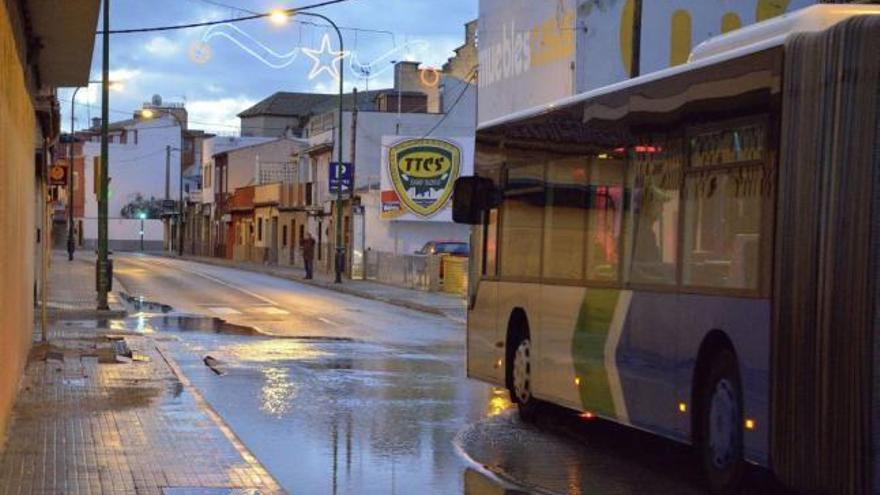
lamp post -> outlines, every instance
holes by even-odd
[[[138,216],[140,220],[140,228],[139,232],[140,240],[140,251],[143,252],[144,250],[144,221],[147,216],[145,212],[139,212]]]
[[[68,261],[74,260],[75,245],[74,226],[74,194],[73,171],[74,167],[75,130],[75,102],[78,91],[83,87],[77,87],[74,90],[71,100],[71,121],[70,132],[71,140],[69,144],[68,189],[68,226],[67,241]],[[122,87],[122,83],[110,81],[110,89],[118,89]],[[102,83],[102,81],[94,81],[90,80],[89,83]]]
[[[109,13],[109,0],[103,0],[103,15],[102,91],[102,120],[101,139],[100,182],[98,208],[98,252],[96,270],[97,268],[97,310],[109,310],[108,295],[112,275],[109,257],[108,240],[108,210],[109,166],[108,147],[109,121],[109,34],[110,30]]]
[[[336,248],[335,271],[335,283],[341,283],[343,270],[345,262],[345,247],[343,243],[343,202],[341,177],[339,177],[339,183],[336,196],[336,221],[335,230]],[[337,166],[341,167],[343,160],[343,105],[344,83],[344,68],[341,58],[339,62],[338,120],[337,127],[338,131],[337,152]],[[339,44],[339,52],[344,54],[344,41],[340,29],[331,19],[321,14],[303,11],[293,10],[293,14],[315,17],[323,20],[333,27],[337,35]],[[354,190],[354,184],[351,185],[352,195]],[[273,12],[273,20],[277,19]]]
[[[163,112],[172,117],[178,125],[180,129],[180,148],[167,147],[166,168],[166,200],[168,193],[169,174],[168,165],[170,162],[170,151],[176,150],[180,152],[179,189],[178,218],[177,227],[177,252],[179,256],[183,256],[184,232],[184,216],[183,193],[183,180],[184,168],[183,163],[184,159],[185,139],[185,126],[178,116],[172,111]],[[148,108],[141,112],[141,116],[147,119],[155,118],[155,112]]]

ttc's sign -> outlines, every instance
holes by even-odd
[[[330,162],[329,179],[329,191],[333,194],[338,194],[341,185],[343,195],[352,191],[352,184],[354,173],[354,164],[345,162],[341,163],[337,162]]]

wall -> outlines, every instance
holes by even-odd
[[[0,242],[0,280],[4,281],[0,287],[3,309],[0,313],[0,414],[0,446],[3,442],[10,411],[15,398],[22,370],[26,362],[33,331],[33,298],[35,235],[33,228],[35,221],[33,203],[36,197],[34,168],[35,120],[22,66],[18,56],[10,15],[6,10],[8,3],[0,2]]]
[[[633,0],[480,0],[478,29],[480,74],[479,122],[486,122],[629,78],[632,53]],[[643,0],[640,73],[644,74],[685,62],[692,48],[710,37],[819,2],[813,0]]]
[[[470,226],[446,222],[402,221],[388,221],[380,218],[379,190],[360,193],[365,212],[365,248],[370,250],[404,255],[412,254],[427,242],[433,240],[442,240],[469,241]]]
[[[147,199],[153,197],[160,200],[165,198],[166,162],[166,144],[179,149],[180,143],[180,129],[174,123],[171,116],[159,119],[139,122],[136,126],[138,133],[138,143],[134,144],[131,138],[127,144],[110,143],[109,148],[110,183],[109,190],[108,215],[109,239],[112,246],[126,244],[117,242],[132,239],[138,232],[125,222],[114,221],[122,219],[121,209],[140,193]],[[94,180],[95,157],[100,155],[100,143],[91,141],[83,144],[85,188],[84,244],[94,245],[97,235],[98,208]],[[180,153],[172,150],[169,176],[170,198],[177,202],[179,191]],[[145,239],[149,242],[163,239],[163,231],[150,228],[145,231]]]
[[[258,157],[260,162],[267,163],[279,163],[286,162],[303,146],[302,142],[286,139],[279,139],[256,145],[228,151],[228,192],[232,192],[237,188],[247,186],[255,183]]]
[[[300,119],[296,117],[264,116],[259,116],[255,117],[241,118],[241,135],[248,137],[279,137],[285,135],[285,131],[289,128],[298,136],[301,132],[301,126]]]
[[[641,34],[640,73],[645,74],[683,63],[698,44],[714,36],[788,12],[817,3],[813,0],[710,0],[695,2],[688,0],[655,0],[643,2],[643,29]],[[618,0],[613,2],[580,1],[578,10],[577,69],[577,91],[583,92],[629,78],[632,53],[633,0]]]

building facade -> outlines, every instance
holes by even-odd
[[[56,92],[57,87],[85,85],[88,80],[99,5],[97,0],[84,0],[80,2],[37,2],[24,0],[0,2],[0,278],[3,282],[0,294],[4,302],[4,309],[0,314],[0,448],[5,435],[7,424],[33,337],[35,298],[43,288],[41,267],[50,239],[47,178],[48,167],[58,152],[55,148],[60,132],[59,107]]]
[[[697,2],[685,0],[631,0],[609,1],[585,0],[552,0],[537,2],[529,0],[480,0],[479,9],[479,121],[485,123],[510,114],[621,81],[635,75],[647,73],[686,62],[692,49],[707,38],[820,2],[816,0],[709,0]],[[635,20],[636,4],[641,4],[642,18]]]

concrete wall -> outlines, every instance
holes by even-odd
[[[139,224],[139,220],[123,220],[120,211],[139,193],[146,199],[152,198],[165,199],[166,163],[166,145],[180,148],[180,130],[169,116],[161,119],[140,122],[134,127],[138,132],[137,145],[130,138],[127,144],[110,143],[109,147],[110,183],[108,210],[110,243],[137,238],[138,228],[127,223],[132,222]],[[98,211],[94,180],[95,157],[100,155],[100,142],[88,142],[83,145],[85,186],[84,243],[92,246],[97,238],[97,225]],[[180,153],[172,150],[171,155],[169,180],[170,198],[177,201],[179,194]],[[150,227],[145,230],[145,241],[162,241],[164,232]]]
[[[427,242],[433,240],[450,240],[467,242],[469,240],[470,226],[458,224],[449,222],[411,221],[392,221],[381,219],[380,215],[381,211],[378,189],[360,193],[365,215],[365,249],[400,255],[408,255],[419,249]]]
[[[14,401],[22,371],[26,363],[33,332],[33,298],[35,233],[33,229],[35,218],[34,202],[36,198],[34,164],[35,126],[34,109],[31,103],[9,13],[5,10],[8,3],[0,2],[0,278],[3,282],[0,287],[3,309],[0,313],[0,447],[3,442],[11,409]]]

